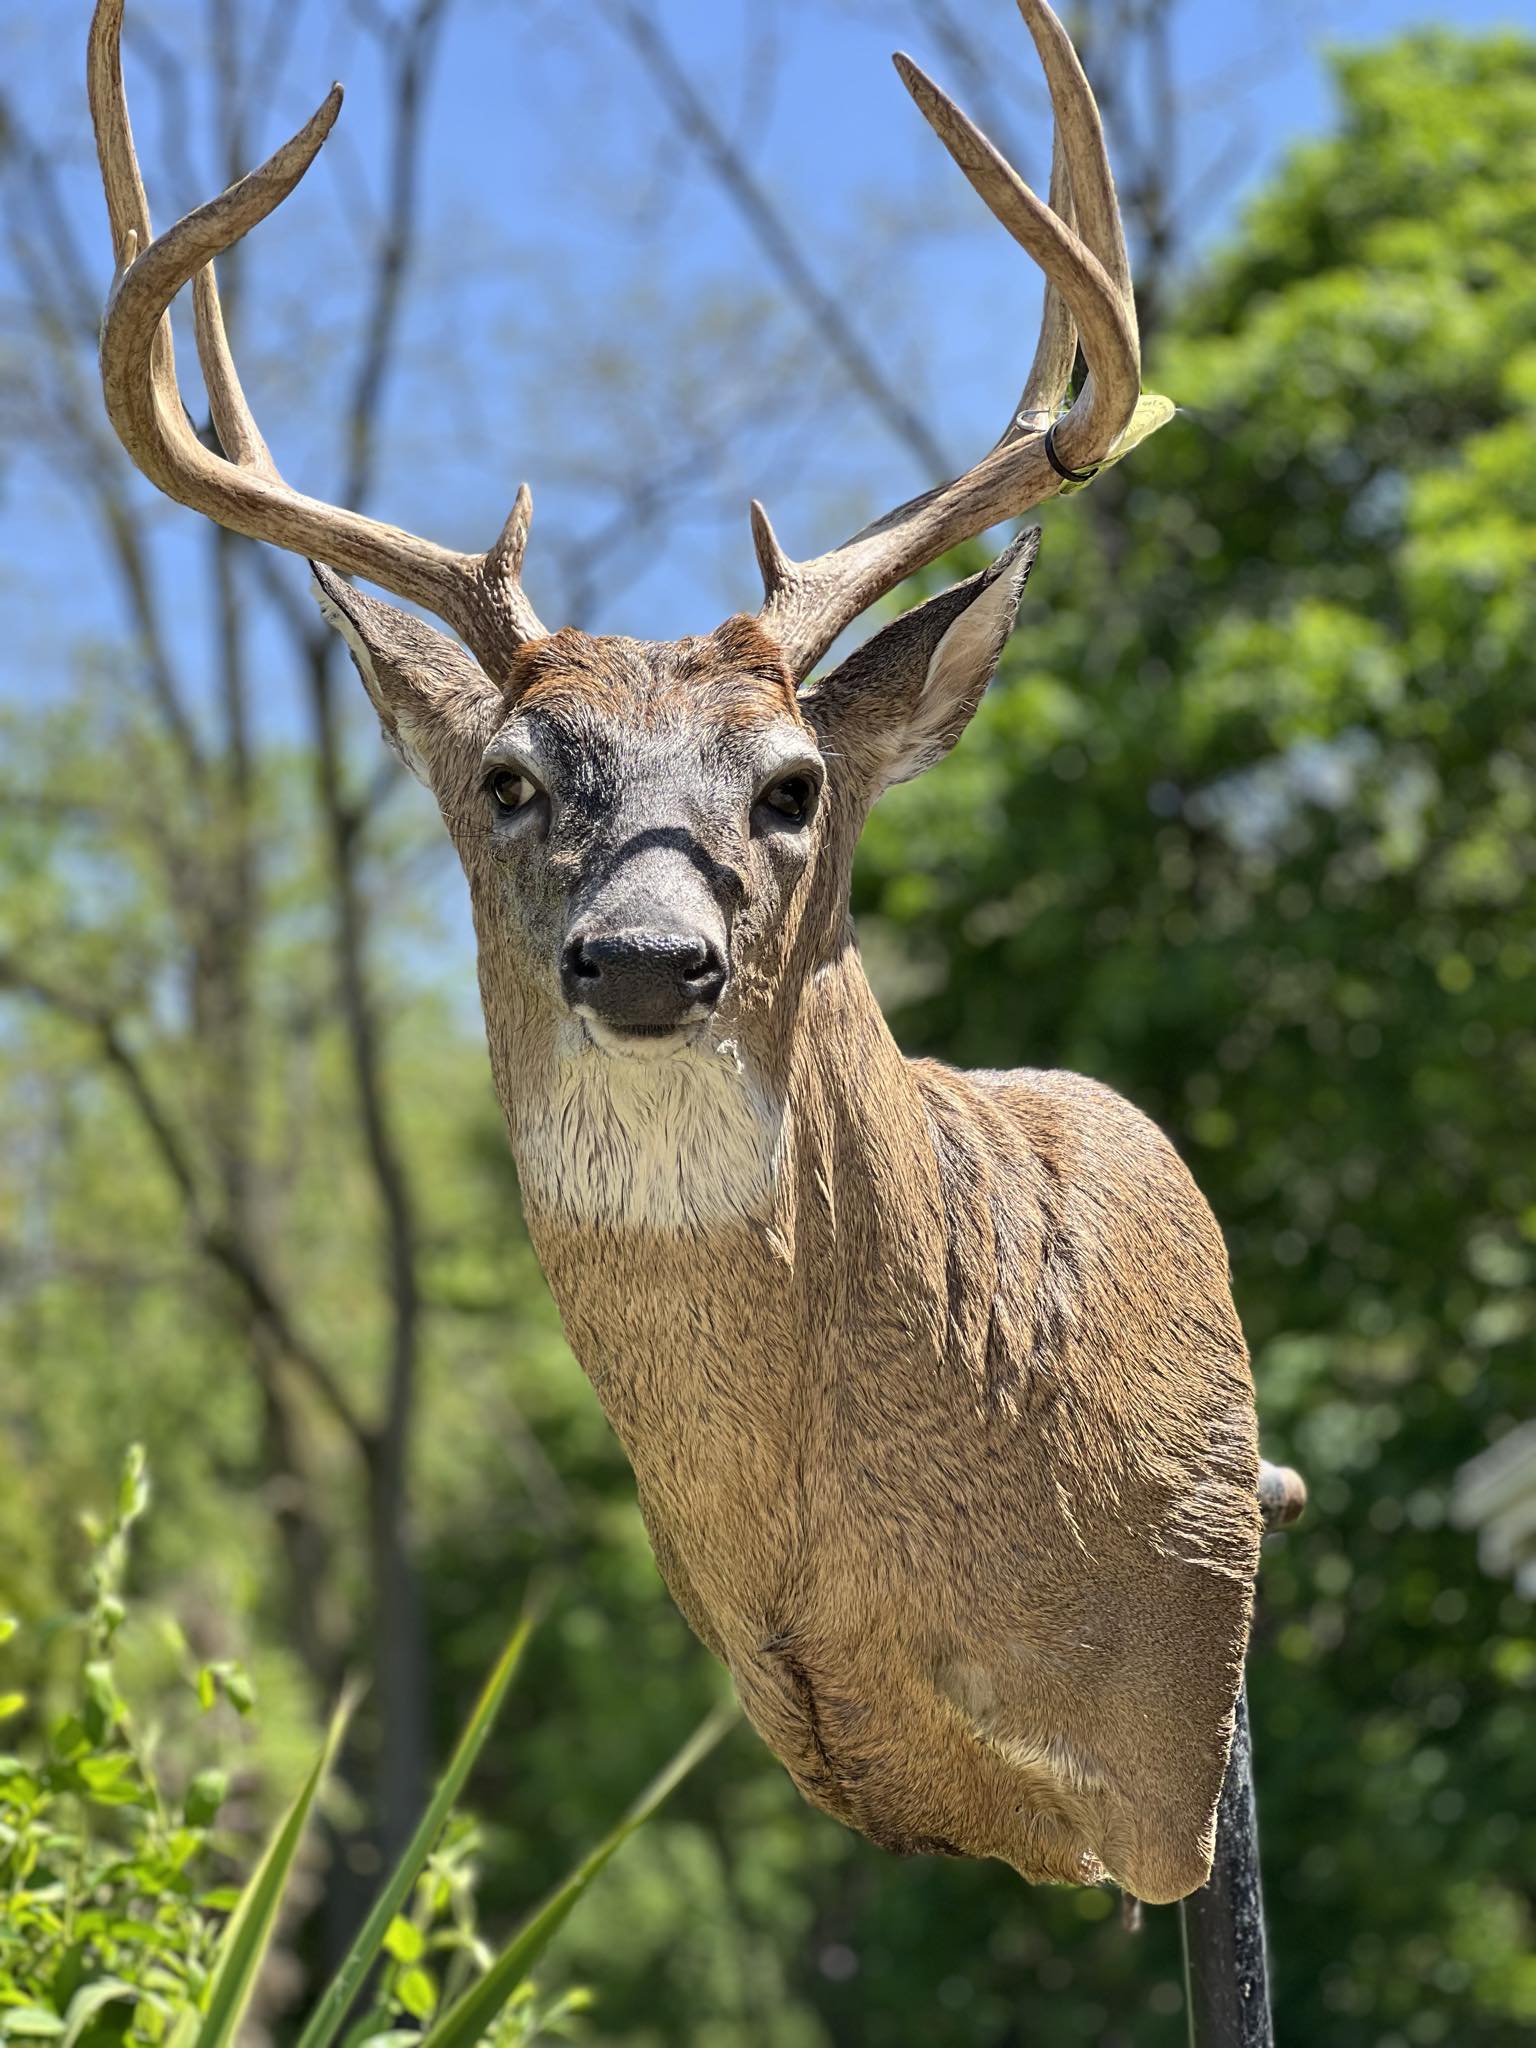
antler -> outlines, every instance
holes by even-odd
[[[520,573],[531,513],[531,496],[523,485],[498,541],[482,555],[458,553],[379,521],[303,495],[282,480],[248,406],[228,345],[212,261],[278,207],[309,169],[339,113],[343,88],[336,84],[310,120],[258,168],[154,238],[128,114],[120,52],[123,0],[98,0],[88,39],[87,84],[117,266],[102,325],[100,363],[107,413],[127,453],[143,473],[166,494],[236,532],[316,559],[427,607],[454,628],[493,674],[514,646],[545,633],[520,586]],[[168,307],[187,281],[193,281],[197,349],[222,457],[202,445],[186,413],[177,385]]]
[[[323,561],[425,606],[454,627],[493,674],[513,647],[545,633],[520,585],[532,500],[525,484],[497,541],[482,555],[460,553],[294,490],[280,475],[245,399],[222,320],[212,261],[280,205],[314,161],[340,110],[339,84],[305,125],[258,168],[154,238],[133,141],[121,68],[122,0],[98,0],[88,41],[88,89],[118,266],[101,328],[101,370],[107,413],[130,458],[165,493],[235,531]],[[894,61],[917,104],[993,214],[1045,271],[1047,285],[1040,337],[1019,403],[997,445],[966,474],[905,503],[821,558],[796,563],[782,551],[760,504],[752,506],[753,533],[766,590],[760,621],[803,677],[847,624],[908,575],[999,521],[1017,516],[1105,458],[1130,422],[1139,395],[1140,361],[1129,267],[1098,111],[1070,39],[1045,0],[1017,0],[1046,73],[1056,119],[1049,206],[1042,203],[974,124],[904,55]],[[177,385],[168,307],[187,282],[193,282],[196,343],[221,456],[202,445],[187,415]],[[1070,411],[1058,421],[1080,333],[1089,374]]]
[[[992,213],[1038,264],[1048,280],[1040,336],[1021,399],[998,443],[969,472],[898,507],[824,556],[798,563],[783,554],[760,503],[752,506],[753,533],[766,590],[759,621],[782,648],[796,676],[804,676],[846,626],[895,585],[952,547],[1054,494],[1070,473],[1089,472],[1107,456],[1131,420],[1140,391],[1139,345],[1128,260],[1098,109],[1070,38],[1045,0],[1017,0],[1046,74],[1056,122],[1049,206],[1043,203],[963,112],[902,53],[893,62],[922,112]],[[1069,413],[1055,419],[1068,385],[1079,333],[1089,374]]]

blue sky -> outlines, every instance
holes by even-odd
[[[735,215],[676,138],[630,50],[588,0],[454,0],[428,104],[421,256],[401,367],[389,390],[389,453],[371,509],[457,545],[485,545],[525,474],[539,502],[526,580],[550,624],[560,621],[582,535],[626,525],[618,476],[656,475],[698,434],[709,478],[655,527],[608,551],[582,600],[582,623],[658,635],[698,629],[755,598],[745,501],[764,493],[790,550],[809,554],[932,479],[836,378]],[[887,59],[899,44],[965,98],[962,79],[911,0],[664,0],[659,13],[677,49],[883,365],[960,465],[993,439],[1016,392],[1037,319],[1038,287],[1026,260],[987,219],[908,101]],[[344,0],[296,0],[270,98],[254,122],[263,151],[303,117],[335,74],[348,82],[344,129],[299,194],[253,238],[243,352],[264,426],[289,476],[320,496],[334,487],[336,399],[357,307],[358,237],[380,190],[382,77]],[[1327,44],[1368,44],[1447,12],[1398,0],[1277,7],[1254,0],[1185,0],[1175,15],[1181,183],[1201,191],[1195,250],[1231,229],[1244,197],[1293,142],[1328,126]],[[0,689],[27,694],[54,687],[80,634],[112,631],[113,594],[90,561],[76,493],[27,455],[6,462],[0,513],[0,576],[11,622]],[[0,56],[34,133],[47,139],[101,283],[110,271],[79,86],[86,6],[22,0],[0,30]],[[152,197],[160,219],[214,187],[208,111],[194,85],[204,60],[200,8],[130,2],[195,78],[185,108],[165,99],[142,64],[130,71]],[[1044,185],[1049,137],[1027,37],[1008,0],[949,0],[990,46],[987,74],[1031,182]],[[194,518],[145,497],[189,651],[195,655],[201,538]],[[1536,27],[1536,0],[1459,0],[1455,25]],[[1094,51],[1101,74],[1119,53]]]

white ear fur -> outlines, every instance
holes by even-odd
[[[1006,574],[998,577],[943,634],[929,662],[922,691],[921,705],[953,703],[955,694],[971,686],[978,671],[992,671],[1013,625],[1019,598],[1017,578]]]
[[[910,779],[937,761],[953,744],[997,664],[1014,623],[1022,590],[1035,554],[1032,547],[993,580],[943,633],[929,660],[916,705],[902,736],[899,755],[888,776],[892,782]]]
[[[405,765],[419,781],[430,787],[430,781],[423,758],[410,743],[408,733],[402,726],[395,711],[387,702],[378,680],[371,652],[353,620],[327,593],[317,579],[312,578],[310,585],[323,619],[339,634],[347,646],[380,720],[383,736]]]

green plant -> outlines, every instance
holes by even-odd
[[[143,1452],[129,1452],[111,1524],[95,1529],[86,1607],[73,1621],[83,1640],[70,1707],[40,1730],[32,1754],[0,1755],[0,2040],[80,2048],[225,2048],[237,2031],[270,1948],[309,1820],[345,1734],[351,1702],[342,1700],[308,1776],[243,1886],[227,1882],[236,1849],[219,1822],[230,1791],[230,1773],[214,1766],[194,1772],[178,1791],[120,1695],[113,1648],[126,1611],[122,1591],[130,1534],[150,1498]],[[346,2048],[469,2048],[480,2042],[511,2048],[565,2032],[590,2001],[581,1989],[541,2002],[530,1977],[566,1917],[605,1864],[724,1732],[733,1715],[712,1714],[640,1799],[497,1956],[480,1935],[476,1905],[477,1830],[454,1806],[515,1675],[534,1621],[526,1611],[483,1690],[417,1829],[299,2037],[299,2048],[332,2048],[370,1977],[374,1985],[364,2012],[345,2034]],[[188,1671],[188,1682],[205,1711],[222,1695],[239,1715],[251,1712],[254,1695],[240,1666],[228,1663]],[[26,1712],[25,1695],[0,1693],[0,1717]],[[0,1644],[16,1625],[0,1620]]]

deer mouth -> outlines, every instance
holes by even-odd
[[[639,1024],[619,1029],[592,1016],[578,1013],[585,1041],[593,1050],[608,1056],[644,1062],[654,1062],[697,1047],[708,1021],[704,1016],[679,1026]]]

